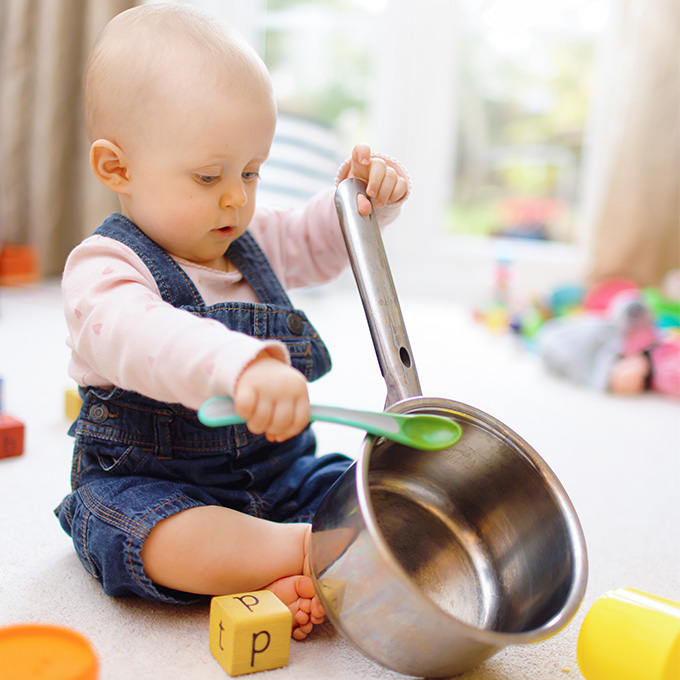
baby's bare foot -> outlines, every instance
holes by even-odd
[[[275,594],[290,610],[293,616],[293,622],[292,637],[298,640],[304,639],[313,629],[313,625],[321,623],[324,618],[324,612],[317,600],[312,579],[305,575],[296,575],[279,579],[270,584],[266,588]]]

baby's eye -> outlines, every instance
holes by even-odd
[[[260,175],[259,172],[247,172],[247,171],[242,173],[242,176],[245,181],[250,181],[254,180],[259,179]]]
[[[219,180],[219,176],[196,174],[195,178],[198,183],[202,185],[207,186],[212,184]]]

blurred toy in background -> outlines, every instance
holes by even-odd
[[[474,309],[474,318],[493,333],[498,334],[510,331],[521,338],[531,349],[536,335],[545,322],[554,317],[563,316],[580,310],[585,292],[582,286],[574,285],[561,286],[545,298],[536,296],[528,303],[518,295],[513,284],[513,259],[504,251],[496,257],[492,274],[488,277],[490,286],[485,302]]]
[[[552,319],[543,326],[537,339],[538,352],[548,369],[571,380],[603,390],[610,389],[622,393],[635,393],[643,390],[648,372],[648,362],[642,353],[626,351],[631,345],[652,344],[655,338],[654,324],[648,309],[640,300],[626,297],[616,300],[603,316],[587,312],[569,317]]]
[[[39,256],[36,248],[27,244],[12,244],[6,243],[0,243],[0,286],[18,286],[35,283],[40,279],[39,266]]]
[[[491,288],[488,292],[488,302],[476,309],[474,313],[475,319],[481,323],[492,333],[502,333],[506,332],[511,321],[510,317],[513,304],[510,298],[512,267],[511,259],[506,254],[501,254],[495,259],[493,272],[490,278]]]
[[[535,342],[538,335],[545,323],[554,318],[560,318],[581,312],[585,293],[584,288],[578,285],[566,285],[556,288],[547,298],[536,297],[527,308],[513,315],[509,326],[510,330],[522,339],[530,349],[534,349]]]
[[[536,196],[515,196],[502,201],[497,205],[500,227],[491,233],[492,235],[498,237],[540,240],[548,240],[555,237],[554,231],[557,225],[564,221],[568,211],[568,206],[560,199]]]
[[[558,286],[549,296],[537,297],[522,306],[512,299],[510,281],[510,261],[498,257],[490,303],[475,312],[475,318],[496,334],[509,331],[521,339],[526,348],[537,351],[548,370],[576,382],[620,394],[635,394],[648,390],[680,397],[680,270],[672,270],[666,277],[661,289],[641,289],[632,281],[622,278],[610,279],[586,289],[579,285]]]
[[[619,394],[636,394],[648,389],[680,397],[680,301],[671,300],[659,291],[642,291],[632,283],[623,279],[614,279],[593,287],[584,297],[582,311],[547,321],[538,331],[536,345],[539,355],[548,369],[575,382]]]

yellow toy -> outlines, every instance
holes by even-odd
[[[578,641],[577,652],[579,667],[586,680],[680,680],[680,604],[632,589],[623,588],[608,592],[596,601],[587,614],[582,625]]]
[[[64,398],[64,411],[66,416],[69,421],[73,421],[77,418],[81,408],[82,402],[79,392],[77,388],[69,388],[65,391]]]
[[[212,654],[226,672],[233,676],[282,667],[288,663],[292,624],[292,613],[272,592],[264,590],[233,595],[214,597],[211,602],[209,643]]]

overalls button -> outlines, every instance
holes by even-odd
[[[90,420],[96,423],[100,423],[105,421],[109,414],[108,408],[104,405],[100,404],[95,404],[90,407],[88,414]]]
[[[302,319],[299,315],[294,313],[290,313],[287,317],[287,325],[291,333],[295,335],[302,335],[304,328],[304,323]]]

